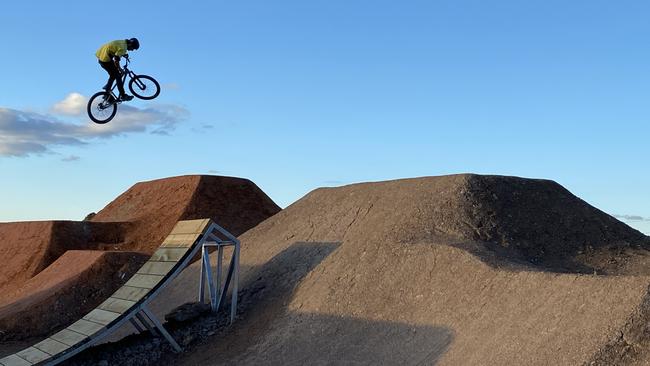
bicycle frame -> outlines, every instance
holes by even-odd
[[[126,85],[127,76],[136,83],[139,88],[144,86],[139,79],[135,78],[136,74],[127,67],[130,62],[129,57],[124,57],[126,60],[125,65],[121,69],[122,72],[120,77],[123,85],[126,90],[127,83]],[[113,84],[112,88],[108,91],[116,101],[116,102],[120,102],[114,92],[117,86],[117,80]]]
[[[116,95],[115,90],[120,82],[134,94],[130,98],[126,97],[125,100],[131,100],[135,97],[144,100],[150,100],[156,98],[160,93],[160,84],[152,76],[141,74],[135,74],[129,67],[130,59],[125,55],[126,62],[124,66],[116,65],[120,72],[116,81],[108,90],[104,89],[90,97],[87,106],[87,111],[90,118],[94,123],[103,124],[108,122],[116,115],[118,105],[124,101]]]

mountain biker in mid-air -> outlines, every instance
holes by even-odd
[[[108,72],[109,78],[107,84],[102,88],[108,91],[112,90],[113,81],[117,81],[117,86],[120,94],[119,97],[120,101],[128,101],[133,99],[133,96],[126,94],[121,76],[120,59],[121,56],[128,56],[127,51],[130,51],[139,49],[139,42],[137,38],[129,38],[131,39],[117,40],[106,43],[99,48],[96,53],[100,66]]]

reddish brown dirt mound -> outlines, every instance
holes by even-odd
[[[212,176],[197,176],[183,176],[138,183],[110,203],[92,218],[92,222],[113,222],[124,221],[134,224],[127,234],[125,243],[118,247],[122,250],[135,250],[149,252],[155,250],[173,227],[177,221],[202,218],[210,218],[235,235],[239,235],[280,210],[274,202],[251,181],[239,178]]]
[[[3,308],[0,314],[1,339],[14,339],[29,335],[35,336],[76,319],[113,291],[118,283],[112,276],[131,275],[133,260],[142,258],[131,253],[69,252],[75,249],[112,249],[140,251],[149,253],[157,248],[179,219],[211,218],[237,235],[279,211],[279,207],[254,184],[248,180],[235,178],[210,176],[184,176],[139,183],[120,196],[88,221],[79,222],[65,221],[24,222],[0,224],[0,257],[7,259],[0,268],[0,304]],[[121,268],[128,262],[129,266]]]
[[[60,221],[42,221],[35,222],[0,223],[0,258],[6,259],[0,267],[0,292],[6,292],[16,288],[48,266],[68,250],[77,249],[83,250],[94,249],[121,242],[124,236],[125,224]]]
[[[20,289],[0,295],[0,340],[14,340],[26,337],[44,336],[77,320],[79,316],[93,309],[124,283],[149,258],[144,254],[125,252],[84,251],[70,250],[40,273],[26,282]]]

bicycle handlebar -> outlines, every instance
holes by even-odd
[[[127,67],[130,62],[130,60],[127,53],[126,55],[122,56],[126,61],[124,67]]]

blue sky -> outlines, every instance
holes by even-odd
[[[216,174],[250,178],[283,208],[314,188],[359,182],[458,173],[502,174],[555,180],[591,204],[650,234],[650,206],[647,138],[650,134],[650,51],[648,47],[650,3],[639,1],[468,1],[388,1],[378,0],[127,2],[125,10],[108,10],[106,5],[77,1],[28,1],[3,3],[0,24],[4,51],[0,61],[0,221],[55,219],[81,220],[87,213],[98,210],[137,181],[187,174]],[[132,70],[158,78],[164,88],[159,99],[122,104],[115,120],[104,126],[94,125],[84,116],[84,103],[105,81],[105,73],[98,65],[93,53],[103,42],[135,36],[141,40],[141,50],[132,53]]]

